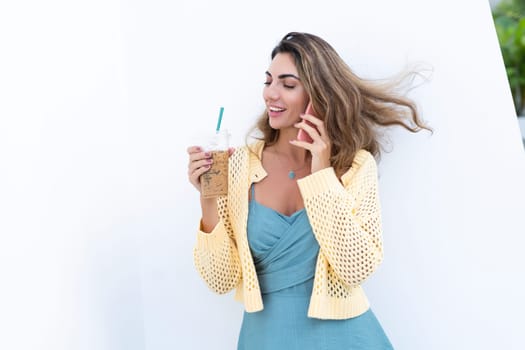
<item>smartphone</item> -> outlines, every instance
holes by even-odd
[[[304,129],[299,129],[297,136],[297,140],[307,142],[312,144],[313,140],[308,133],[303,130]],[[307,106],[305,112],[305,114],[316,116],[312,106],[311,101]],[[313,127],[316,127],[312,123],[307,120],[304,120],[307,124]]]

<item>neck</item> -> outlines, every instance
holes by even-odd
[[[271,146],[267,148],[268,154],[268,159],[275,164],[279,164],[277,172],[284,173],[290,179],[294,180],[304,176],[310,172],[311,162],[311,153],[305,149],[292,145],[289,141],[296,138],[296,132],[293,134],[290,132],[285,135],[281,134],[277,142]]]
[[[295,139],[296,134],[292,138],[284,137],[280,137],[279,139],[272,147],[275,153],[283,158],[287,159],[291,163],[299,166],[310,160],[310,152],[302,148],[293,145],[289,143],[290,140]]]

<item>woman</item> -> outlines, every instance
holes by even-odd
[[[375,156],[379,154],[378,126],[400,125],[413,132],[428,128],[422,123],[412,102],[391,92],[390,88],[362,80],[355,75],[327,42],[315,35],[294,32],[286,35],[273,50],[263,92],[266,108],[255,127],[262,135],[253,143],[232,152],[229,169],[230,173],[228,196],[209,199],[201,198],[202,216],[194,254],[197,269],[210,288],[221,294],[236,289],[236,298],[244,303],[245,311],[237,349],[393,349],[372,310],[360,285],[370,276],[382,261],[383,254],[380,209]],[[211,158],[197,146],[189,147],[189,180],[200,191],[199,177],[210,168]]]

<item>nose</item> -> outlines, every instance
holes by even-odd
[[[278,100],[280,96],[278,90],[273,83],[270,84],[265,86],[265,87],[263,91],[263,97],[265,101],[273,101]]]

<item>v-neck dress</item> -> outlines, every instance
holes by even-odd
[[[342,320],[324,320],[311,318],[307,316],[319,246],[315,238],[304,208],[288,216],[261,204],[256,201],[252,184],[248,220],[248,240],[255,265],[263,299],[264,309],[258,312],[244,313],[238,343],[238,350],[360,350],[392,350],[392,346],[386,335],[371,309],[354,318]]]

